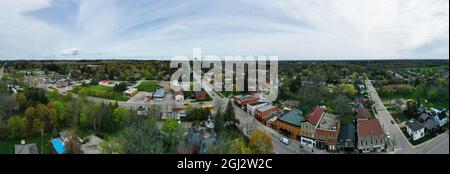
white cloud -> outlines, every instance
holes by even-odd
[[[360,0],[356,1],[344,0],[286,0],[282,1],[264,0],[257,1],[243,0],[216,1],[194,0],[187,2],[174,0],[170,1],[144,0],[127,1],[105,0],[76,0],[77,12],[71,13],[74,20],[70,28],[61,28],[44,23],[46,19],[24,16],[22,13],[52,6],[47,0],[25,0],[20,2],[0,0],[0,40],[0,54],[11,56],[37,56],[59,54],[64,50],[71,54],[75,52],[66,48],[74,48],[99,55],[175,56],[180,54],[191,55],[193,47],[202,47],[205,54],[228,55],[260,54],[277,55],[286,58],[415,58],[423,57],[430,58],[448,58],[449,24],[449,0]]]
[[[62,32],[36,19],[24,16],[23,13],[27,11],[39,9],[49,6],[49,2],[46,0],[24,0],[18,1],[0,0],[0,51],[1,57],[11,57],[22,58],[30,56],[42,55],[49,54],[55,51],[52,47],[57,43],[62,35]]]

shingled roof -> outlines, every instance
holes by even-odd
[[[373,119],[369,120],[358,120],[357,123],[357,133],[358,137],[377,136],[382,135],[383,133],[382,127],[377,119]]]
[[[305,120],[310,122],[315,125],[317,125],[320,119],[324,114],[324,109],[318,106],[317,106],[314,111],[307,115],[305,119]]]

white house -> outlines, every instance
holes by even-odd
[[[407,132],[414,141],[415,141],[425,136],[425,130],[424,126],[419,123],[419,122],[414,119],[411,119],[405,124],[407,129]]]
[[[445,110],[441,111],[438,114],[434,115],[434,117],[433,118],[436,123],[438,123],[439,127],[443,127],[448,121],[448,116]]]
[[[174,93],[174,97],[176,101],[184,101],[184,96],[183,91],[178,91]]]

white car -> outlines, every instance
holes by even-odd
[[[281,139],[280,137],[280,142],[281,142],[287,145],[289,144],[289,139],[288,139],[284,137],[282,137]]]

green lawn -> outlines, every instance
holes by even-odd
[[[22,139],[0,139],[0,154],[14,154],[14,145],[19,144],[20,144],[21,140]],[[44,154],[51,154],[53,153],[53,149],[50,144],[51,136],[50,134],[44,134],[43,141],[44,139]],[[33,136],[35,137],[27,138],[25,139],[27,144],[28,144],[37,143],[35,144],[39,147],[38,148],[40,154],[42,150],[42,145],[41,136]]]
[[[155,81],[150,81],[146,82],[143,82],[138,85],[137,88],[140,91],[152,92],[156,91],[159,84],[159,82]]]
[[[130,98],[123,96],[122,92],[114,91],[115,90],[111,87],[109,87],[98,85],[91,85],[86,87],[81,87],[74,90],[75,93],[77,93],[83,88],[87,90],[88,97],[89,96],[96,97],[105,99],[121,101],[126,101]]]

